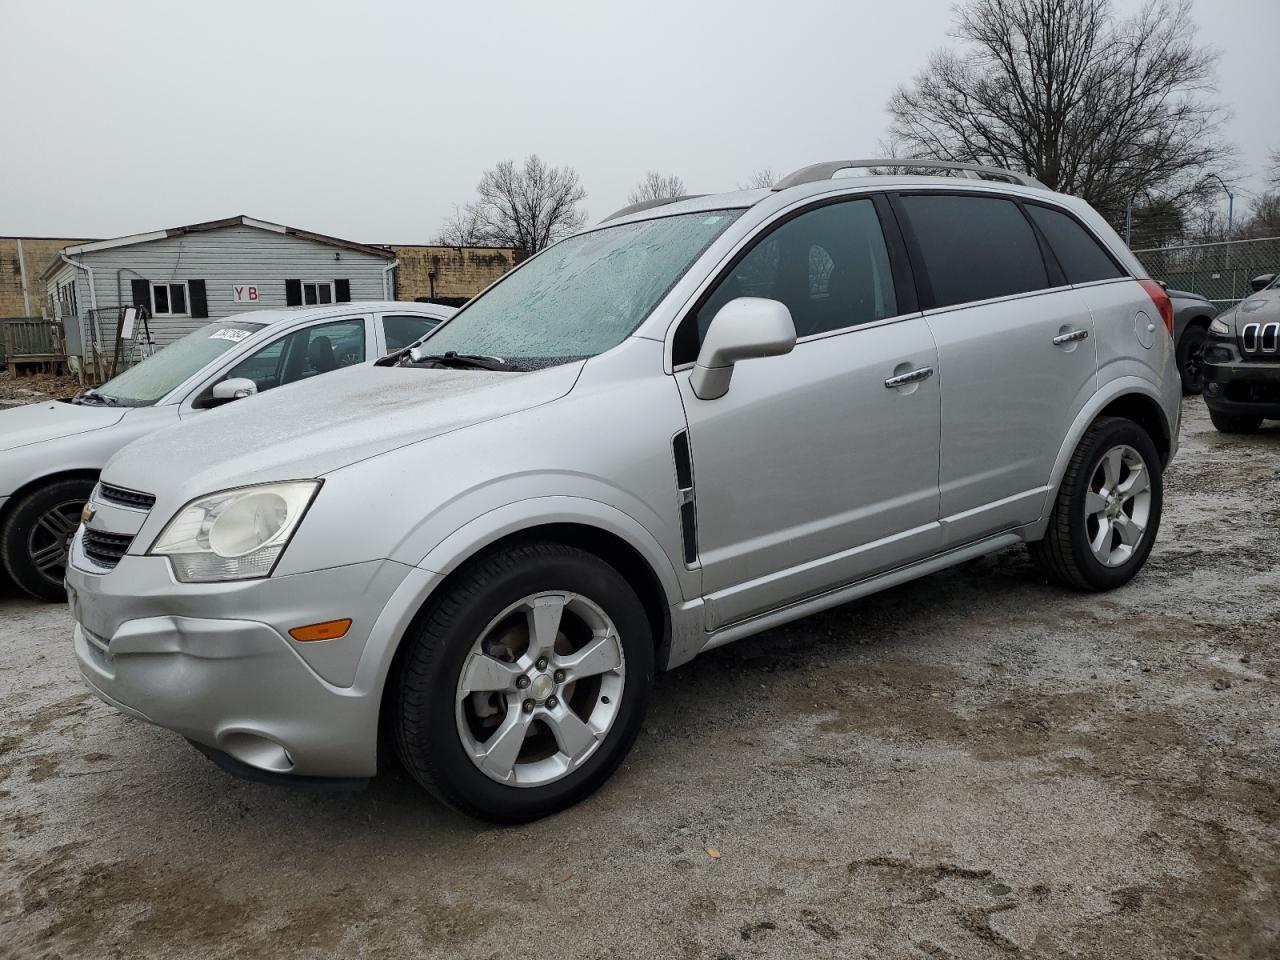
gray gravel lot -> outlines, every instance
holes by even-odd
[[[175,735],[120,716],[82,688],[72,660],[67,612],[0,592],[0,956],[9,957],[707,957],[1277,957],[1280,946],[1280,428],[1247,439],[1218,436],[1195,399],[1187,402],[1182,452],[1168,476],[1164,525],[1146,572],[1111,595],[1074,595],[1044,584],[1019,549],[1003,553],[713,652],[659,680],[646,735],[609,785],[590,801],[562,815],[515,830],[478,825],[442,808],[396,772],[359,794],[317,794],[239,782],[218,771]]]

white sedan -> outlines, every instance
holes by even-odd
[[[236,399],[376,359],[415,342],[456,311],[449,307],[425,303],[363,302],[299,309],[255,311],[214,321],[171,344],[97,388],[86,390],[71,400],[43,402],[0,411],[0,563],[16,584],[35,597],[62,600],[68,546],[103,465],[117,450],[138,437]],[[133,491],[103,489],[101,499],[135,505]]]

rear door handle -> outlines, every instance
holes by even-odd
[[[903,374],[891,377],[884,381],[884,386],[891,389],[923,381],[934,375],[934,367],[921,367]]]
[[[1088,338],[1090,332],[1086,329],[1079,329],[1055,336],[1052,341],[1054,345],[1063,345],[1074,342],[1082,341]]]

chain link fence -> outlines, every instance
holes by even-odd
[[[1154,279],[1165,282],[1168,288],[1193,292],[1205,297],[1224,309],[1249,296],[1252,291],[1249,285],[1250,279],[1263,274],[1280,272],[1280,237],[1140,249],[1133,251]]]

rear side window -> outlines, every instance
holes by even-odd
[[[900,199],[913,232],[934,297],[936,307],[1000,297],[1042,289],[1048,286],[1047,273],[1034,231],[1014,201],[993,197],[952,195],[908,195]]]
[[[432,330],[440,321],[436,319],[417,315],[384,315],[382,318],[383,330],[388,353],[401,349],[418,340]]]
[[[1044,234],[1070,283],[1079,283],[1118,278],[1125,275],[1097,240],[1073,218],[1063,212],[1029,203],[1025,208]]]

